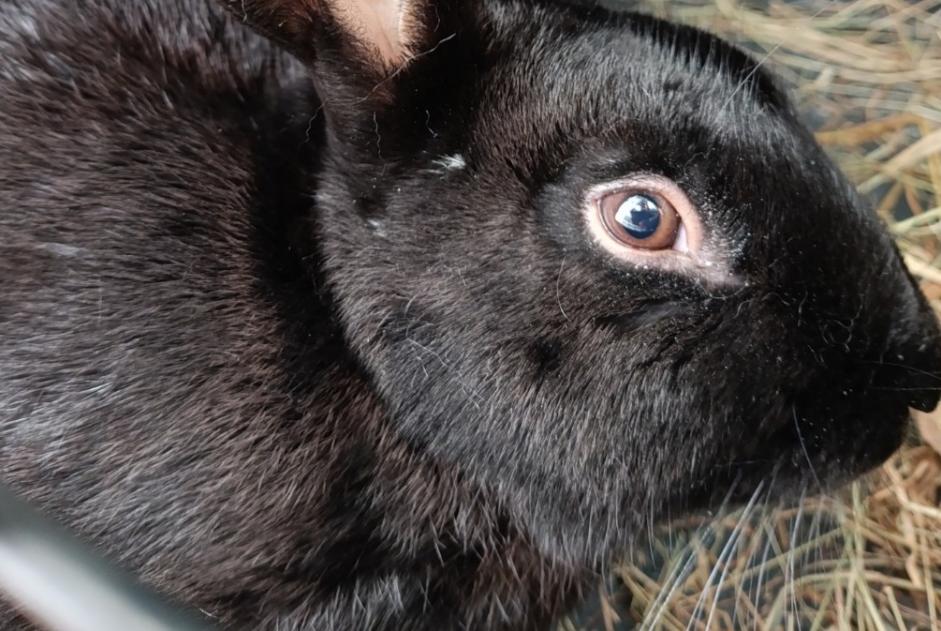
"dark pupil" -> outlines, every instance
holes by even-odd
[[[655,234],[661,222],[661,212],[655,200],[645,195],[633,195],[625,200],[616,211],[615,219],[622,228],[632,237],[638,239],[648,239]]]

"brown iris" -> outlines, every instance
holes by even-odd
[[[662,250],[672,248],[676,241],[680,225],[680,216],[676,209],[660,195],[647,191],[634,190],[610,194],[601,199],[600,210],[603,225],[609,234],[619,242],[630,247],[648,250]]]

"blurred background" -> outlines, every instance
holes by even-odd
[[[908,445],[879,471],[831,497],[807,498],[800,506],[742,511],[714,520],[692,520],[663,527],[619,565],[580,610],[558,625],[560,631],[581,629],[758,630],[941,630],[941,414],[920,415]],[[794,100],[824,146],[892,228],[908,264],[938,313],[941,309],[941,0],[842,0],[674,2],[602,0],[605,5],[624,7],[703,27],[740,44],[773,69],[790,86]]]

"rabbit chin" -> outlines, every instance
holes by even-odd
[[[637,497],[618,505],[618,500],[611,498],[606,506],[596,505],[585,512],[544,510],[537,529],[537,544],[550,555],[563,558],[576,549],[599,566],[625,554],[630,547],[642,544],[658,524],[664,525],[691,515],[722,515],[747,504],[757,504],[769,507],[798,502],[808,497],[833,491],[880,465],[899,448],[910,426],[911,414],[907,405],[900,401],[867,394],[848,401],[838,397],[807,397],[802,400],[814,402],[805,406],[790,402],[781,408],[791,411],[765,420],[762,429],[739,427],[737,436],[754,436],[752,441],[740,440],[723,454],[715,453],[708,469],[687,473],[668,481],[653,475],[646,478],[650,493],[641,507]],[[680,469],[684,454],[677,453],[674,469]],[[830,414],[835,408],[842,411],[836,415]]]
[[[800,501],[805,497],[833,491],[881,465],[900,447],[910,426],[911,412],[907,407],[867,401],[869,408],[865,413],[858,407],[838,419],[829,419],[827,424],[816,424],[807,417],[796,412],[791,419],[781,422],[778,430],[755,446],[752,456],[715,469],[713,473],[707,476],[685,497],[677,500],[676,514],[706,509],[723,511],[740,506],[757,498],[773,504],[787,504]]]

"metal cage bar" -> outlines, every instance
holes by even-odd
[[[129,577],[116,570],[73,537],[42,517],[4,488],[0,487],[0,594],[35,624],[51,631],[208,631],[211,627],[207,622],[190,612],[170,604]]]

